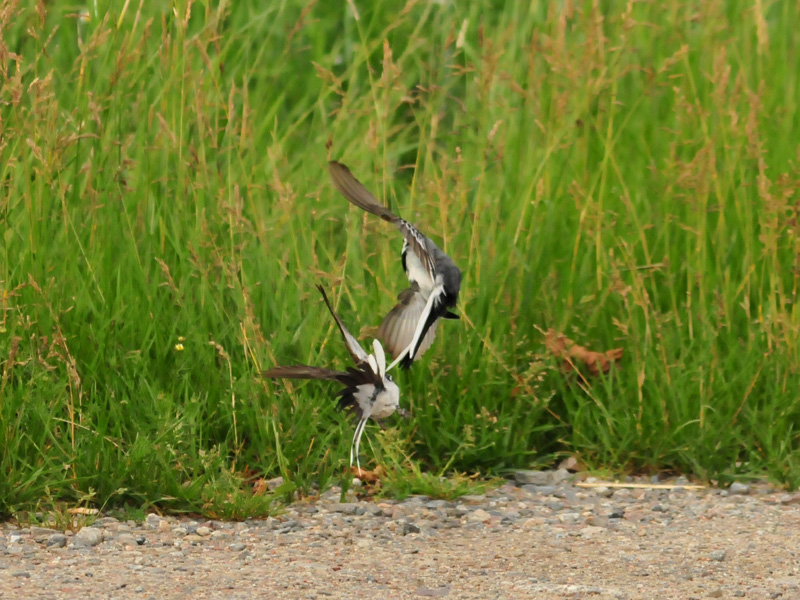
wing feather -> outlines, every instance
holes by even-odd
[[[410,288],[403,291],[398,297],[400,301],[385,317],[378,330],[378,336],[381,340],[385,348],[395,358],[410,345],[426,305],[425,299],[419,292]],[[421,356],[433,343],[436,331],[436,321],[430,327],[420,343],[414,357]]]
[[[324,289],[321,285],[317,285],[317,288],[320,292],[330,312],[334,318],[343,337],[347,348],[353,359],[356,364],[367,362],[367,354],[360,345],[354,336],[350,333],[334,310],[328,298]]]

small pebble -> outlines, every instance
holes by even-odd
[[[72,542],[75,547],[93,547],[99,545],[103,538],[103,534],[102,530],[92,527],[84,527],[75,534]]]
[[[718,550],[712,552],[708,554],[709,559],[715,561],[721,561],[725,560],[726,556],[726,551],[724,550]]]
[[[420,529],[416,524],[405,522],[402,527],[402,534],[403,536],[414,533],[420,533]]]
[[[745,495],[750,493],[750,486],[746,484],[739,482],[735,482],[730,485],[728,490],[729,494],[734,495]]]
[[[67,542],[67,538],[64,534],[58,533],[54,533],[48,537],[46,543],[46,547],[51,548],[53,547],[58,548],[62,548],[66,546]]]

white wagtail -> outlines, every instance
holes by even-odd
[[[360,463],[358,459],[359,445],[367,420],[371,418],[377,421],[385,418],[397,411],[404,414],[402,408],[398,411],[400,390],[397,385],[386,372],[386,361],[384,351],[378,339],[373,341],[374,354],[367,354],[343,324],[331,305],[323,288],[318,285],[320,291],[344,338],[345,344],[355,363],[355,368],[349,366],[345,372],[305,365],[278,366],[261,373],[264,377],[275,378],[334,380],[346,386],[338,394],[338,408],[352,410],[359,419],[353,437],[350,454],[350,464],[352,468],[354,453],[359,471],[361,471]]]
[[[398,294],[399,303],[385,316],[377,332],[394,359],[387,369],[391,369],[399,362],[405,370],[433,343],[438,318],[456,319],[460,317],[448,310],[456,305],[461,283],[461,271],[450,258],[431,240],[410,223],[394,214],[378,202],[373,195],[356,179],[345,165],[331,160],[329,167],[331,178],[337,190],[353,204],[395,225],[403,235],[404,241],[401,255],[403,267],[412,286]]]

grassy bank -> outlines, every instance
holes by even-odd
[[[367,341],[405,283],[399,260],[400,238],[389,225],[350,206],[327,182],[326,160],[342,159],[377,195],[439,243],[464,270],[459,322],[443,322],[433,347],[410,373],[396,375],[413,418],[366,430],[362,465],[376,456],[419,479],[422,471],[494,474],[575,453],[591,468],[688,472],[718,482],[762,473],[793,487],[800,483],[798,357],[798,72],[797,6],[787,2],[560,2],[521,4],[428,2],[357,4],[325,3],[104,3],[80,17],[72,3],[49,2],[39,10],[1,0],[0,279],[3,312],[0,318],[0,513],[58,501],[110,506],[125,503],[234,516],[266,510],[269,498],[249,496],[248,478],[284,476],[284,495],[340,480],[346,464],[353,424],[335,412],[328,384],[268,382],[256,376],[264,367],[295,362],[343,367],[348,358],[313,285],[325,285],[349,329]],[[566,373],[544,346],[544,332],[551,327],[591,350],[623,349],[623,359],[606,375]]]

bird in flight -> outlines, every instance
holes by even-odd
[[[362,472],[358,456],[360,440],[368,419],[381,420],[398,411],[400,391],[398,386],[387,373],[385,353],[378,339],[373,341],[374,354],[367,354],[344,325],[334,310],[323,288],[316,286],[337,324],[349,352],[356,367],[347,367],[346,372],[306,365],[278,366],[262,372],[262,377],[273,378],[334,380],[345,386],[338,394],[338,408],[351,410],[356,414],[358,421],[351,444],[350,459],[350,467],[352,467],[354,455],[359,472]]]
[[[347,166],[333,160],[329,164],[330,175],[336,189],[353,204],[395,225],[405,238],[401,254],[403,268],[411,285],[397,296],[399,301],[384,318],[378,330],[378,335],[394,358],[387,370],[391,370],[398,362],[406,370],[433,343],[438,318],[456,319],[460,317],[449,310],[456,306],[461,282],[461,272],[450,257],[446,254],[429,238],[423,235],[414,225],[394,214],[380,203],[353,175]]]

